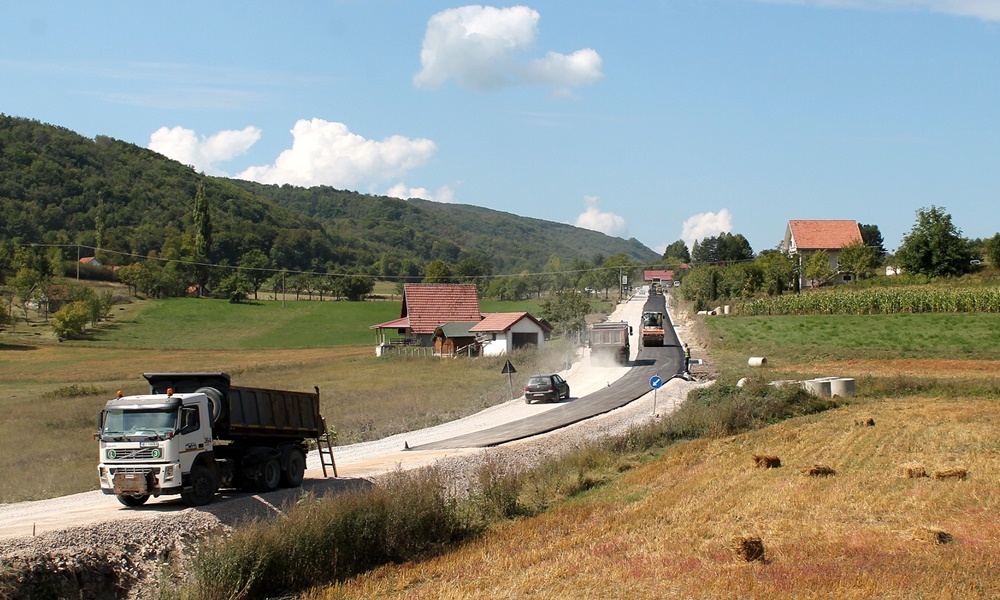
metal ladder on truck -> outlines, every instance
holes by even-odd
[[[327,470],[327,466],[331,467],[334,478],[338,476],[332,449],[332,441],[331,436],[324,419],[322,420],[323,432],[317,439],[317,443],[323,471],[324,477],[329,477]]]

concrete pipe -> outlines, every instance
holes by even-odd
[[[830,381],[831,389],[831,396],[838,396],[846,398],[854,396],[856,387],[854,378],[838,378]]]
[[[826,379],[805,380],[806,390],[815,395],[821,397],[831,397],[831,381]]]
[[[750,357],[748,361],[748,365],[752,367],[764,367],[767,363],[767,359],[764,357]]]

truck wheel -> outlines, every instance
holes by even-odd
[[[217,487],[211,471],[207,467],[199,466],[192,469],[189,480],[191,489],[189,492],[182,492],[181,496],[184,502],[190,506],[203,506],[209,504],[212,500],[217,490]]]
[[[146,503],[149,498],[149,495],[144,495],[138,496],[123,494],[119,494],[117,497],[118,501],[125,506],[130,507],[139,507]]]
[[[286,487],[299,487],[303,481],[305,468],[305,458],[300,451],[294,450],[288,455],[287,468],[282,474],[281,484]]]
[[[274,490],[279,486],[281,479],[281,466],[278,458],[269,458],[262,463],[256,475],[255,482],[255,487],[258,492],[269,492]]]

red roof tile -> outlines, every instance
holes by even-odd
[[[658,278],[662,281],[669,280],[673,280],[673,270],[644,270],[643,274],[644,281],[651,281],[655,278]]]
[[[408,317],[411,330],[414,334],[433,334],[437,326],[447,322],[478,322],[482,319],[475,284],[404,284],[401,317]]]
[[[863,240],[857,222],[853,220],[789,220],[788,227],[797,250],[837,250],[850,243]]]
[[[404,329],[409,328],[409,318],[404,317],[394,320],[370,326],[370,329]]]
[[[469,329],[470,332],[492,332],[507,331],[524,318],[527,318],[533,321],[546,331],[551,331],[551,327],[539,321],[529,313],[525,312],[516,312],[512,313],[484,313],[482,321]]]

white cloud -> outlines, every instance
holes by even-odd
[[[163,126],[151,135],[148,148],[211,175],[225,175],[216,164],[228,161],[246,152],[261,137],[261,131],[251,125],[241,130],[229,130],[221,131],[210,137],[198,136],[195,131],[178,126],[171,128]]]
[[[435,193],[425,188],[410,188],[403,183],[399,183],[389,189],[386,193],[387,196],[398,198],[406,200],[413,198],[423,199],[443,203],[455,203],[454,191],[448,186],[442,186]]]
[[[466,6],[442,11],[432,16],[428,22],[421,52],[421,69],[413,78],[417,87],[435,88],[451,79],[461,86],[478,91],[492,91],[526,83],[552,85],[561,89],[595,82],[603,77],[601,56],[593,49],[580,49],[569,55],[549,51],[544,58],[525,61],[522,57],[535,43],[539,13],[529,7],[519,6],[500,8],[485,6]]]
[[[975,18],[990,21],[1000,21],[1000,3],[995,0],[763,0],[764,2],[773,3],[811,5],[878,10],[920,10]]]
[[[283,151],[272,165],[250,167],[236,177],[264,183],[289,184],[303,186],[327,185],[343,188],[355,188],[360,185],[400,177],[410,170],[426,162],[436,151],[436,143],[427,139],[410,139],[396,134],[381,141],[370,140],[351,132],[345,124],[314,118],[310,120],[299,120],[291,131],[294,139],[291,148]]]
[[[732,231],[732,213],[727,209],[723,208],[717,213],[710,212],[698,214],[689,218],[683,223],[681,239],[686,243],[689,249],[693,249],[694,241],[703,239]]]
[[[599,198],[594,196],[585,196],[584,200],[587,206],[586,210],[578,216],[575,222],[575,226],[601,232],[611,236],[622,237],[627,234],[628,228],[626,220],[622,216],[607,212],[601,212],[598,206]]]

